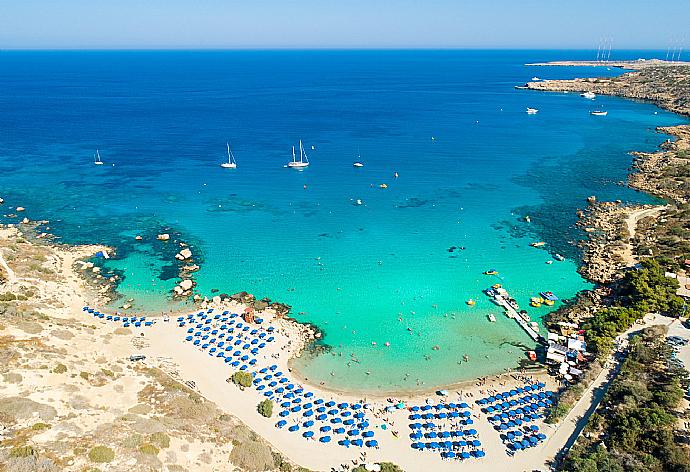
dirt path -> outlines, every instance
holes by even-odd
[[[621,255],[624,260],[626,265],[629,267],[633,266],[638,263],[633,254],[632,240],[635,238],[638,221],[647,217],[656,216],[669,206],[665,205],[663,206],[656,206],[649,208],[642,208],[631,213],[625,220],[625,225],[629,235],[629,239],[624,250],[623,250]]]

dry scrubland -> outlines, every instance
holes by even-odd
[[[74,273],[73,262],[93,252],[93,248],[57,248],[35,241],[29,242],[18,232],[5,228],[0,232],[0,253],[11,273],[0,263],[0,470],[16,472],[29,471],[161,470],[176,471],[232,470],[234,463],[236,470],[297,470],[245,426],[187,387],[156,370],[127,360],[144,339],[134,337],[128,329],[90,325],[87,318],[75,319],[75,307],[98,296]],[[72,306],[61,301],[65,292],[71,293]]]

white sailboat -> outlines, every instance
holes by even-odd
[[[533,108],[529,108],[529,106],[526,110],[526,113],[532,115],[536,114],[540,110]]]
[[[94,164],[97,165],[103,165],[98,149],[97,149],[95,154],[94,157]]]
[[[292,161],[287,164],[287,167],[292,168],[301,169],[306,168],[309,164],[308,158],[304,150],[303,145],[301,139],[299,142],[300,158],[298,161],[296,158],[295,149],[293,145],[292,152]]]
[[[229,145],[230,144],[226,142],[227,148],[228,161],[226,162],[221,163],[221,167],[225,168],[229,168],[233,169],[237,168],[237,165]]]

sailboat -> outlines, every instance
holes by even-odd
[[[227,144],[226,142],[227,148],[228,161],[226,162],[221,163],[221,167],[226,168],[230,168],[235,169],[237,166],[236,162],[233,155],[228,142]]]
[[[303,145],[301,140],[299,141],[300,159],[298,160],[296,159],[295,148],[293,145],[292,152],[292,161],[287,164],[287,167],[299,169],[302,169],[310,165],[309,164],[308,158],[304,150]]]
[[[96,152],[94,156],[94,164],[97,165],[103,165],[103,163],[102,161],[98,150],[96,150]]]

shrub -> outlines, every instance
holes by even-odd
[[[270,399],[265,399],[259,403],[257,407],[257,411],[263,416],[269,419],[272,415],[273,407],[273,403]]]
[[[151,435],[149,439],[151,443],[162,449],[163,448],[168,448],[170,445],[170,439],[168,435],[162,432],[156,432]]]
[[[42,422],[38,422],[33,425],[31,429],[35,431],[40,431],[51,428],[50,427],[50,425]]]
[[[60,363],[53,369],[52,373],[61,374],[66,372],[67,370],[66,366],[64,364]]]
[[[89,375],[91,375],[87,372],[83,371],[79,374],[81,378],[88,381],[89,379]]]
[[[159,453],[159,449],[155,446],[151,444],[147,443],[140,446],[139,451],[145,454],[153,455],[157,455]]]
[[[233,383],[241,387],[246,388],[251,387],[253,378],[249,372],[238,371],[233,374],[232,379]]]
[[[91,461],[99,463],[106,463],[110,462],[114,459],[115,455],[114,451],[108,447],[104,446],[96,446],[89,451],[88,456]]]
[[[27,445],[25,446],[17,446],[13,448],[10,452],[10,457],[15,458],[23,458],[32,456],[36,455],[36,452],[32,446]]]

